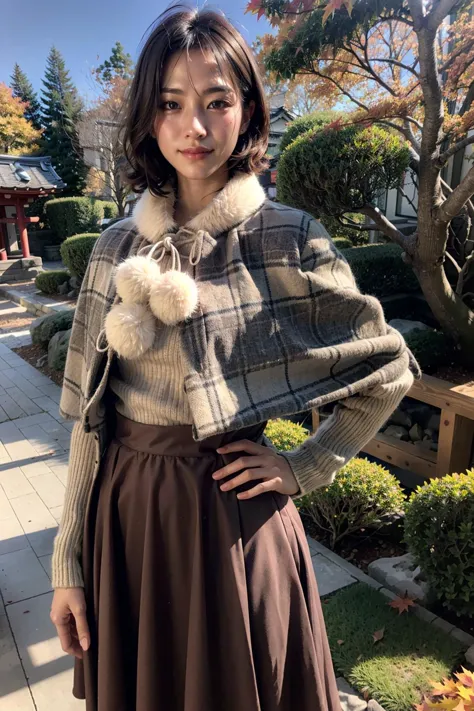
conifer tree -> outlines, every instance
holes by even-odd
[[[83,104],[65,66],[64,60],[60,52],[53,46],[47,59],[47,65],[43,82],[44,87],[41,95],[44,131],[43,138],[43,146],[46,153],[51,156],[53,164],[63,181],[67,183],[67,188],[62,192],[62,196],[71,195],[81,195],[84,188],[87,172],[78,138],[77,125],[83,111]]]
[[[31,123],[36,130],[42,129],[40,104],[38,100],[37,95],[26,75],[17,63],[15,63],[10,85],[14,96],[20,99],[28,104],[24,112],[25,119]]]

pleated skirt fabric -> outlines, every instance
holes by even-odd
[[[245,439],[259,441],[266,423],[194,442],[190,425],[160,426],[136,423],[117,413],[115,433],[105,452],[88,502],[84,531],[82,561],[91,645],[82,660],[75,658],[73,696],[86,700],[86,711],[341,711],[315,576],[301,519],[291,498],[271,491],[248,500],[238,500],[235,494],[256,485],[254,481],[223,493],[211,473],[245,453],[218,454],[215,449],[229,441]]]

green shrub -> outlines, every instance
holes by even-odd
[[[74,308],[69,310],[43,316],[35,320],[30,326],[30,332],[33,343],[41,346],[42,348],[47,349],[50,341],[54,334],[60,331],[66,331],[72,328],[72,324],[74,315]]]
[[[296,448],[307,439],[310,433],[307,429],[296,423],[281,418],[277,418],[269,421],[265,429],[265,434],[276,448],[281,451],[288,451]]]
[[[67,271],[61,270],[51,270],[40,273],[35,279],[35,284],[38,289],[45,294],[58,294],[58,287],[69,280],[70,275]]]
[[[379,297],[387,296],[399,293],[411,293],[420,291],[419,283],[411,267],[402,261],[402,249],[396,244],[376,244],[345,250],[344,254],[354,274],[357,284],[362,292]]]
[[[61,256],[64,263],[72,274],[81,280],[84,278],[85,272],[94,246],[100,234],[79,234],[69,238],[63,242],[60,248]]]
[[[464,474],[454,474],[430,480],[417,488],[410,498],[406,506],[405,527],[405,539],[410,550],[432,589],[445,606],[458,614],[472,615],[474,608],[474,469]]]
[[[336,237],[332,239],[334,243],[338,249],[351,249],[353,246],[351,240],[345,237]]]
[[[369,243],[369,231],[359,231],[348,226],[342,225],[337,218],[325,215],[321,215],[320,220],[332,238],[339,237],[343,237],[349,239],[351,243],[351,246],[361,246]],[[359,224],[363,224],[365,219],[363,215],[359,213],[348,213],[343,217],[347,217],[355,222]]]
[[[380,195],[386,191],[399,186],[402,175],[408,167],[410,156],[406,141],[393,133],[374,125],[366,128],[352,125],[339,129],[335,128],[313,129],[296,138],[282,153],[278,162],[277,185],[277,199],[284,204],[304,210],[318,218],[326,215],[335,217],[344,213],[358,213],[365,205],[376,203]]]
[[[104,219],[112,219],[118,216],[118,207],[114,202],[110,201],[102,201],[102,203],[104,214]]]
[[[386,523],[387,518],[403,511],[405,500],[405,495],[397,479],[383,467],[366,459],[354,458],[336,474],[334,481],[329,486],[321,487],[298,499],[298,509],[305,514],[322,530],[329,534],[329,543],[332,549],[344,537],[363,528],[379,528]]]
[[[75,234],[96,232],[104,215],[104,209],[102,201],[86,197],[70,197],[49,200],[45,205],[46,213],[51,227],[56,233],[61,240],[63,240]]]
[[[441,331],[416,329],[405,335],[406,342],[419,364],[422,371],[428,374],[436,371],[440,367],[454,364],[456,361],[456,355],[455,344]]]
[[[329,110],[327,111],[319,111],[301,116],[290,122],[283,135],[280,142],[279,147],[280,155],[285,148],[299,136],[310,130],[319,128],[320,129],[335,120],[342,115],[337,112]]]

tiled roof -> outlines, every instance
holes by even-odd
[[[38,190],[42,189],[47,190],[63,188],[67,186],[53,168],[50,157],[40,157],[5,155],[0,154],[0,190]]]

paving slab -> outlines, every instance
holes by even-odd
[[[314,555],[312,559],[320,596],[327,595],[337,590],[357,582],[355,578],[351,576],[339,566],[321,555]]]
[[[336,680],[337,686],[339,693],[339,698],[341,703],[342,711],[366,711],[368,703],[361,697],[357,693],[348,683],[343,677],[338,677]]]
[[[9,621],[6,615],[0,613],[0,677],[1,681],[0,696],[0,706],[3,711],[36,711],[17,649],[10,627]]]
[[[33,550],[30,548],[0,555],[0,589],[6,604],[7,613],[10,604],[47,592],[51,589],[50,581]]]
[[[7,607],[7,613],[35,704],[36,711],[51,711],[51,707],[64,711],[84,711],[84,701],[77,700],[72,695],[74,657],[63,652],[53,624],[50,619],[50,612],[53,593],[48,593]]]

